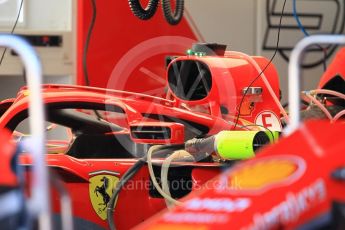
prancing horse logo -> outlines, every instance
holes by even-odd
[[[114,188],[119,180],[119,178],[113,175],[118,175],[117,173],[108,171],[98,171],[100,172],[96,172],[90,173],[89,186],[89,190],[90,200],[93,207],[98,216],[103,220],[107,220],[107,206],[110,200]]]
[[[106,209],[107,205],[108,204],[110,200],[110,196],[106,191],[109,186],[109,180],[108,178],[104,176],[100,181],[104,183],[100,186],[96,186],[95,190],[94,191],[97,197],[98,197],[98,192],[103,198],[103,203],[99,203],[99,205],[103,205],[104,206],[103,211]]]

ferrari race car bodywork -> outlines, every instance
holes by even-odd
[[[170,211],[165,210],[135,229],[231,229],[254,230],[279,229],[344,229],[345,224],[344,205],[345,201],[344,192],[344,182],[345,178],[344,169],[345,162],[343,156],[344,148],[344,122],[337,119],[344,117],[344,49],[341,49],[322,77],[318,89],[310,92],[325,105],[336,106],[338,111],[336,115],[330,115],[328,120],[322,120],[325,116],[320,116],[312,110],[313,102],[304,112],[311,112],[313,121],[300,123],[300,117],[291,115],[289,127],[284,130],[285,134],[276,144],[269,146],[257,153],[255,158],[237,164],[210,181],[197,192],[192,193],[183,199],[181,205],[175,207]],[[293,97],[299,102],[299,88],[295,84],[300,82],[298,71],[293,72],[296,63],[291,62],[289,67],[290,73],[289,80],[290,92],[290,104]],[[316,36],[300,41],[305,44],[312,41],[317,44],[323,39],[326,44],[332,36]],[[301,114],[299,103],[294,103],[295,115]],[[295,55],[296,60],[302,61],[302,56]],[[341,39],[342,44],[345,40],[343,36],[333,36]],[[299,55],[304,53],[299,43]],[[291,129],[291,123],[298,125]],[[319,104],[319,110],[324,106]],[[328,109],[324,109],[325,114]]]
[[[47,144],[47,162],[52,171],[60,176],[71,197],[73,209],[74,220],[76,227],[86,226],[103,228],[107,226],[106,217],[106,206],[114,186],[121,176],[136,162],[136,158],[142,156],[148,149],[147,139],[137,139],[140,143],[134,142],[130,137],[130,125],[142,124],[144,123],[151,124],[157,120],[155,115],[159,115],[162,120],[158,120],[162,127],[167,116],[185,127],[185,132],[192,136],[199,135],[212,129],[216,132],[226,127],[231,127],[228,123],[221,119],[209,115],[193,113],[173,107],[170,101],[138,94],[129,94],[122,92],[110,92],[100,89],[82,87],[49,85],[44,87],[43,92],[47,116],[47,121],[71,129],[74,136],[69,140],[65,141],[50,140]],[[141,222],[165,207],[164,200],[150,187],[147,169],[143,168],[133,179],[133,183],[129,184],[121,193],[115,209],[115,220],[119,229],[127,229]],[[172,171],[171,176],[187,187],[184,191],[176,191],[176,198],[181,197],[214,176],[219,172],[220,163],[189,163],[188,165],[179,167]],[[1,126],[14,132],[27,116],[27,96],[30,92],[23,88],[15,100],[7,100],[2,105],[7,108],[0,121]],[[54,212],[58,217],[60,212],[58,195],[53,195]],[[31,165],[31,157],[23,155],[20,162],[25,165]],[[98,111],[105,120],[98,120],[93,116],[89,114]],[[180,142],[184,141],[184,135],[177,135],[176,139]],[[17,132],[16,137],[18,141],[26,138]],[[151,143],[155,144],[155,139],[151,139]],[[146,119],[141,114],[146,114]],[[151,107],[151,111],[146,110]]]
[[[278,143],[264,149],[253,159],[238,164],[232,168],[208,182],[203,188],[185,198],[181,207],[175,207],[171,212],[165,211],[135,229],[244,229],[253,230],[276,229],[344,229],[344,215],[343,211],[345,199],[344,172],[345,161],[342,155],[344,151],[344,124],[339,123],[331,125],[326,121],[310,121],[300,127],[300,129],[288,137],[280,139]]]
[[[150,144],[157,144],[154,131],[149,137],[137,130],[133,131],[133,127],[157,124],[158,128],[173,123],[180,124],[183,128],[183,132],[178,134],[179,129],[171,131],[173,136],[169,136],[164,142],[183,143],[185,139],[217,133],[223,130],[229,130],[234,126],[223,118],[204,113],[192,112],[186,109],[175,107],[173,101],[144,95],[92,88],[61,85],[45,85],[43,89],[43,96],[46,109],[47,121],[66,128],[71,131],[65,140],[49,140],[47,144],[47,162],[53,173],[59,175],[71,197],[73,210],[73,216],[76,228],[89,226],[94,229],[107,227],[106,207],[112,193],[112,189],[124,173],[136,162],[136,158],[145,154]],[[165,207],[164,199],[152,187],[146,166],[123,189],[120,194],[116,205],[114,215],[116,224],[119,229],[128,229],[140,223]],[[204,183],[218,174],[222,165],[216,162],[185,163],[169,170],[169,179],[177,183],[177,190],[171,192],[174,198],[180,198],[192,191],[198,189]],[[25,139],[25,135],[16,130],[25,120],[28,115],[28,106],[27,97],[30,92],[25,88],[18,93],[18,98],[4,101],[1,105],[3,114],[0,120],[0,128],[6,128],[12,131],[18,141]],[[55,193],[52,197],[55,217],[60,218],[59,196]],[[31,165],[31,158],[24,154],[21,158],[21,163],[25,165]],[[93,114],[96,109],[103,119],[97,119]],[[48,137],[53,130],[46,129]]]
[[[50,137],[46,145],[48,151],[47,162],[52,173],[59,175],[71,198],[73,220],[77,229],[94,228],[107,228],[107,206],[115,186],[124,173],[141,157],[146,154],[149,147],[156,144],[182,144],[187,140],[197,137],[203,137],[216,134],[223,130],[229,130],[245,126],[251,126],[258,129],[262,126],[275,130],[281,130],[279,109],[271,96],[279,97],[279,81],[274,66],[270,64],[265,73],[265,78],[272,88],[268,90],[264,81],[259,79],[251,85],[252,81],[268,62],[265,58],[259,57],[252,58],[240,53],[230,53],[223,56],[203,56],[191,55],[174,59],[168,66],[167,75],[168,91],[165,99],[142,94],[88,87],[64,85],[43,85],[43,98],[46,109],[47,121],[57,126],[56,130],[62,130],[67,138],[56,141],[53,126],[47,124],[46,135]],[[152,185],[147,170],[144,166],[120,192],[114,211],[114,217],[117,229],[129,229],[144,221],[154,214],[166,207],[164,200]],[[181,163],[169,170],[168,178],[170,182],[172,198],[181,198],[192,191],[198,190],[204,183],[218,174],[223,165],[209,157],[200,162]],[[31,92],[26,88],[22,88],[15,99],[9,99],[0,103],[0,129],[9,129],[18,142],[25,140],[25,120],[28,115],[28,96]],[[61,217],[60,201],[57,191],[53,190],[53,209],[56,220]],[[20,160],[21,164],[30,166],[32,162],[30,155],[22,154]],[[239,114],[238,126],[234,128],[234,120]],[[159,171],[161,166],[154,166],[154,171]],[[249,85],[253,87],[249,89],[244,88]]]

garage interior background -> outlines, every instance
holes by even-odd
[[[186,19],[196,27],[204,41],[228,44],[228,50],[240,51],[252,55],[262,55],[268,58],[272,57],[273,51],[265,48],[275,46],[278,22],[283,0],[249,0],[237,1],[219,0],[215,1],[205,0],[185,0],[186,10]],[[58,35],[63,37],[62,47],[36,47],[43,64],[44,78],[45,83],[77,83],[77,63],[76,59],[77,45],[77,25],[78,5],[77,1],[67,0],[34,0],[24,1],[21,18],[14,33],[33,35]],[[330,33],[334,26],[336,33],[341,33],[344,14],[344,2],[330,1],[304,0],[306,1],[298,1],[298,13],[313,14],[312,18],[300,16],[303,24],[309,28],[310,33]],[[0,99],[14,97],[19,88],[25,84],[22,74],[22,67],[17,57],[7,51],[0,68]],[[291,14],[292,10],[292,1],[287,1],[281,34],[280,47],[291,47],[305,35],[298,29],[286,29],[290,25],[297,27],[295,20]],[[10,0],[0,2],[0,32],[10,32],[15,21],[21,0]],[[273,62],[279,73],[283,95],[283,103],[287,99],[287,61],[278,53]],[[315,67],[304,70],[304,89],[314,89],[323,71],[322,64]],[[324,56],[322,52],[315,52],[308,56],[308,63],[314,63]],[[120,9],[113,8],[112,18],[121,22]],[[268,26],[267,20],[271,20],[271,26]],[[267,33],[267,40],[263,39]],[[143,23],[143,31],[146,25]],[[266,11],[268,5],[270,10]],[[285,54],[289,52],[281,51]]]

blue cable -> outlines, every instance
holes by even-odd
[[[293,15],[296,21],[299,28],[303,33],[305,36],[306,37],[310,36],[310,35],[306,30],[302,24],[297,13],[296,6],[296,0],[293,0]],[[323,51],[324,57],[324,63],[323,61],[324,70],[328,69],[327,68],[326,60],[327,56],[327,51],[324,47],[323,49],[319,44],[318,46]]]
[[[296,6],[296,0],[293,0],[293,15],[296,21],[299,28],[304,34],[305,36],[309,36],[310,35],[306,30],[302,24],[297,13]]]

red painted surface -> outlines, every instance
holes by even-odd
[[[16,176],[13,171],[12,164],[13,159],[15,154],[15,151],[16,147],[14,141],[11,140],[11,134],[8,130],[4,129],[0,129],[0,147],[1,145],[0,154],[2,159],[0,162],[0,172],[1,176],[0,181],[0,185],[6,187],[15,187],[19,184],[18,183]]]
[[[181,102],[176,97],[171,100],[138,93],[131,93],[127,91],[109,90],[99,88],[65,85],[47,85],[43,87],[43,99],[46,105],[59,104],[68,104],[72,107],[80,102],[92,104],[93,103],[106,104],[119,107],[125,112],[126,116],[122,124],[128,134],[128,126],[137,124],[145,120],[143,114],[161,115],[181,120],[195,123],[206,128],[205,135],[212,135],[224,130],[230,130],[234,126],[228,121],[234,118],[223,116],[220,112],[220,105],[227,104],[231,115],[236,114],[236,107],[228,101],[234,100],[235,104],[239,102],[243,87],[247,86],[257,74],[253,67],[239,57],[223,58],[206,57],[201,59],[208,62],[212,69],[217,87],[213,88],[207,103],[211,106],[211,113],[192,110],[178,106],[184,103],[194,106],[205,102]],[[74,217],[102,226],[107,228],[107,222],[101,219],[93,209],[89,196],[89,185],[90,173],[101,170],[115,171],[121,176],[134,163],[134,159],[111,159],[107,160],[93,159],[80,160],[66,155],[47,154],[48,164],[60,174],[72,198],[73,212]],[[118,229],[129,229],[140,223],[165,207],[162,199],[150,197],[146,187],[140,189],[128,190],[121,192],[115,212],[115,219]],[[193,191],[198,190],[206,181],[219,173],[220,165],[216,163],[209,164],[201,163],[191,163],[193,184]],[[6,127],[20,112],[27,110],[28,106],[28,90],[24,88],[18,94],[16,99],[0,119],[0,128]],[[277,108],[273,104],[272,100],[260,79],[253,86],[263,87],[262,102],[258,102],[249,115],[243,118],[253,121],[256,114],[268,108],[278,114]],[[277,95],[279,90],[278,78],[274,66],[267,69],[266,75]],[[149,178],[146,167],[135,176],[134,181],[144,184],[148,183]],[[254,57],[261,67],[266,66],[267,60],[261,57]],[[59,213],[58,197],[54,195],[54,212]],[[225,61],[225,67],[216,65],[221,60]],[[228,82],[234,91],[226,92]],[[226,79],[221,73],[225,71],[230,71]],[[233,98],[227,96],[231,94]],[[27,163],[31,163],[27,158]],[[149,118],[147,121],[152,122]]]
[[[73,203],[73,215],[101,226],[107,229],[107,222],[98,217],[91,204],[89,196],[89,173],[102,170],[108,170],[114,172],[118,172],[120,177],[134,164],[135,160],[116,159],[102,160],[93,159],[87,160],[77,160],[71,157],[64,155],[48,155],[47,159],[50,166],[55,168],[65,185],[68,189]],[[148,193],[149,176],[147,167],[143,167],[134,177],[128,184],[130,184],[120,193],[115,210],[115,222],[118,229],[129,229],[147,219],[159,211],[165,208],[165,203],[163,199],[150,197]],[[198,177],[194,177],[194,187],[199,188],[211,177],[219,174],[219,167],[216,165],[211,165],[201,164],[192,164],[196,168],[192,171],[198,171]],[[60,209],[58,207],[59,199],[55,195],[54,200],[54,212],[59,213]]]
[[[138,92],[145,92],[159,88],[153,95],[163,95],[164,91],[159,81],[150,78],[139,69],[143,67],[154,73],[164,80],[165,74],[165,55],[181,55],[192,45],[192,41],[199,40],[196,36],[185,18],[176,26],[170,25],[165,21],[160,4],[156,13],[151,20],[144,21],[140,20],[133,15],[129,8],[128,1],[96,1],[97,7],[97,17],[90,43],[87,61],[91,86],[102,87]],[[76,84],[85,85],[82,64],[82,60],[84,44],[91,17],[91,0],[86,1],[78,0],[77,35],[77,75]],[[125,55],[136,46],[144,42],[162,36],[171,36],[166,39],[157,43],[156,49],[155,53],[149,49],[142,52],[137,48],[138,53],[130,56],[121,67],[131,68],[125,75],[121,70],[119,74],[113,74],[114,68]],[[175,44],[175,36],[181,36],[192,40],[179,45]],[[126,84],[108,84],[110,77],[120,80],[126,79]],[[137,60],[139,63],[134,64]]]
[[[90,43],[87,60],[89,77],[92,86],[136,92],[141,92],[146,94],[165,97],[167,88],[166,79],[165,56],[170,55],[184,55],[186,50],[191,48],[192,44],[198,40],[203,40],[197,32],[191,18],[187,19],[188,11],[185,12],[185,16],[177,26],[171,26],[165,20],[160,6],[152,19],[145,21],[140,20],[133,15],[126,1],[97,1],[97,17]],[[231,67],[230,62],[243,61],[240,56],[233,55],[226,58],[217,58],[206,60],[211,67],[217,80],[218,89],[213,91],[213,96],[208,99],[211,103],[212,115],[221,117],[220,106],[226,104],[230,113],[226,120],[232,120],[236,114],[242,94],[242,89],[248,85],[258,74],[256,70],[249,63]],[[84,44],[91,17],[91,1],[78,1],[77,42],[77,84],[85,85],[82,62]],[[280,113],[260,78],[252,85],[263,87],[263,100],[251,107],[250,97],[246,97],[241,107],[243,118],[253,122],[257,114],[264,109],[273,111],[280,118]],[[275,67],[271,64],[265,72],[276,95],[279,95],[279,81]],[[217,63],[226,59],[229,64],[225,64],[230,72],[228,79],[221,76],[225,68],[217,67]],[[267,63],[267,59],[260,57],[253,57],[262,69]],[[234,103],[229,103],[234,93],[236,98]],[[232,84],[230,92],[225,88]]]
[[[345,48],[341,48],[336,54],[334,58],[321,77],[318,88],[323,88],[323,86],[333,78],[338,75],[345,81],[345,68],[344,64],[345,56]]]
[[[173,102],[165,99],[139,94],[117,91],[111,91],[99,88],[91,88],[79,86],[57,85],[47,85],[43,87],[43,98],[46,105],[52,105],[57,102],[60,106],[66,103],[70,109],[74,105],[80,102],[89,103],[98,103],[119,106],[126,112],[126,124],[136,124],[143,118],[141,114],[148,112],[146,108],[153,108],[149,111],[154,114],[168,115],[174,117],[204,125],[217,132],[232,128],[225,120],[206,114],[198,114],[185,110],[174,107]],[[107,221],[100,218],[96,213],[90,201],[89,188],[89,179],[93,176],[89,173],[105,170],[118,173],[119,178],[134,164],[135,159],[79,159],[63,154],[47,154],[47,163],[61,178],[71,197],[73,209],[73,217],[98,225],[104,228],[107,228]],[[164,208],[165,204],[164,199],[151,197],[148,192],[149,175],[146,166],[133,178],[132,183],[140,185],[132,189],[124,189],[120,194],[115,210],[115,221],[118,229],[129,229],[140,223]],[[192,190],[197,190],[209,179],[218,174],[220,169],[220,164],[216,163],[187,163],[186,166],[194,168],[191,173],[193,183]],[[16,100],[0,119],[0,128],[6,127],[14,119],[18,118],[18,114],[28,109],[28,92],[25,87],[18,94]],[[54,192],[52,197],[53,201],[53,209],[55,214],[60,214],[59,199],[58,195]],[[31,164],[31,160],[27,154],[21,158],[21,163],[26,165]],[[160,125],[165,125],[162,120]],[[129,133],[126,129],[122,132]]]
[[[345,202],[345,188],[343,182],[331,178],[331,173],[345,165],[345,160],[341,157],[343,152],[343,141],[345,137],[344,131],[345,125],[340,123],[334,124],[324,121],[311,121],[301,126],[301,128],[291,135],[281,139],[278,143],[263,150],[253,159],[239,164],[208,182],[209,186],[189,195],[183,199],[184,204],[169,211],[163,211],[135,229],[250,229],[295,229],[318,219],[331,211],[332,201]],[[279,161],[295,166],[292,172],[276,180],[271,174],[262,174],[265,169],[248,172],[247,177],[255,181],[265,181],[265,179],[270,178],[267,183],[262,183],[255,187],[245,188],[232,183],[237,174],[237,183],[241,186],[241,170],[252,170],[256,166]],[[271,173],[278,174],[282,168],[278,167],[271,167]]]
[[[224,119],[207,114],[199,113],[194,113],[188,110],[174,107],[174,102],[166,99],[140,94],[118,91],[110,91],[105,89],[99,88],[63,85],[46,85],[43,89],[44,98],[43,99],[46,104],[51,103],[64,103],[73,105],[73,103],[81,102],[94,103],[99,103],[103,104],[107,101],[107,103],[121,108],[125,111],[127,124],[135,124],[141,120],[145,120],[142,115],[145,113],[172,116],[181,119],[194,122],[202,125],[217,133],[224,129],[230,129],[231,125]],[[27,90],[24,88],[18,95],[16,101],[4,114],[0,119],[0,129],[6,126],[10,120],[20,112],[28,108]]]
[[[163,138],[158,138],[153,140],[151,139],[137,139],[133,133],[132,131],[131,134],[131,139],[135,142],[141,143],[156,144],[183,144],[185,140],[184,125],[178,123],[170,122],[163,122],[157,121],[159,122],[143,122],[135,123],[131,124],[135,127],[137,127],[140,129],[145,129],[145,127],[153,127],[151,126],[165,128],[170,131],[164,131],[166,132],[170,132]]]
[[[229,121],[234,121],[239,111],[239,105],[243,96],[243,89],[251,84],[254,79],[259,75],[258,71],[249,63],[239,55],[233,55],[229,56],[207,56],[203,57],[191,56],[183,56],[178,58],[171,62],[168,68],[173,68],[175,61],[183,61],[196,60],[206,64],[211,72],[212,78],[212,86],[207,97],[201,100],[193,101],[182,100],[172,93],[171,99],[175,101],[176,108],[182,105],[189,107],[191,111],[200,112],[200,107],[203,106],[203,112],[211,114]],[[246,95],[241,106],[241,118],[242,118],[255,124],[255,118],[261,111],[270,111],[279,118],[280,114],[279,108],[274,101],[262,79],[258,78],[250,87],[262,87],[262,94],[259,96],[259,100],[255,100],[252,96]],[[279,78],[275,66],[271,64],[265,71],[265,75],[275,94],[279,99]],[[253,57],[262,70],[267,65],[268,61],[265,57]],[[229,114],[221,114],[221,107],[226,108]],[[244,110],[249,113],[243,112]]]

